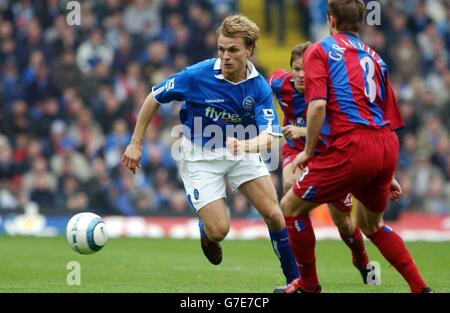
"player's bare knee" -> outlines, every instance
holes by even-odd
[[[291,182],[285,181],[283,183],[283,192],[286,193],[287,193],[287,191],[294,185]]]
[[[365,235],[365,231],[368,230],[369,227],[368,227],[365,216],[361,214],[356,214],[355,216],[355,220],[356,224]]]
[[[348,236],[352,235],[355,230],[355,226],[353,222],[350,217],[346,218],[343,218],[336,221],[335,222],[338,229],[341,234]]]
[[[371,235],[378,231],[383,225],[384,223],[382,219],[382,215],[372,215],[367,217],[367,228],[366,232],[368,233],[363,233],[367,236]]]
[[[206,225],[205,224],[205,229],[208,239],[215,242],[219,242],[223,240],[226,236],[228,233],[230,228],[229,224],[223,223],[222,224]]]
[[[284,228],[285,227],[285,223],[283,215],[280,210],[275,210],[264,216],[263,217],[268,227],[273,230],[280,230]]]
[[[208,239],[214,242],[219,242],[225,239],[226,236],[228,232],[220,231],[215,230],[207,234]]]
[[[281,199],[280,204],[280,206],[284,216],[291,217],[298,215],[295,209],[292,205],[290,201],[288,200],[286,196],[285,196]]]
[[[295,178],[293,176],[291,177],[288,176],[283,179],[283,192],[285,193],[293,186],[295,182]]]
[[[341,212],[339,210],[339,214],[332,214],[333,221],[342,235],[348,236],[352,235],[355,229],[355,223],[352,218],[350,213],[347,213]],[[338,212],[338,211],[335,210],[335,212]]]
[[[378,231],[378,230],[382,225],[382,224],[377,222],[375,223],[369,222],[367,223],[362,224],[364,225],[359,225],[360,228],[362,232],[365,236],[369,236],[373,234]]]

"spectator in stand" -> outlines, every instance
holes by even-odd
[[[51,50],[54,51],[55,58],[56,57],[60,56],[63,52],[68,50],[72,51],[76,51],[76,49],[79,45],[79,34],[76,33],[75,29],[67,24],[66,17],[65,15],[60,15],[54,19],[52,27],[48,28],[45,35]]]
[[[70,174],[75,176],[82,182],[86,182],[92,175],[89,164],[85,155],[81,153],[76,150],[75,142],[70,137],[66,137],[61,144],[61,152],[52,156],[50,160],[51,169],[56,175],[60,176],[64,174]]]
[[[20,78],[18,72],[18,68],[14,58],[7,58],[4,65],[2,73],[0,73],[0,82],[1,84],[0,89],[2,93],[2,97],[5,102],[7,111],[11,105],[14,101],[22,100],[25,92],[25,86],[20,82]],[[4,50],[2,51],[7,53],[9,48],[4,46],[11,45],[11,49],[14,49],[14,41],[4,41],[3,46]]]
[[[105,43],[103,39],[103,33],[101,29],[97,28],[90,33],[88,40],[82,43],[79,47],[77,51],[76,61],[79,68],[84,74],[91,74],[96,67],[100,63],[104,63],[109,66],[112,62],[113,58],[113,52],[112,48]]]
[[[409,78],[420,75],[421,71],[420,65],[421,59],[420,53],[418,49],[414,46],[413,40],[411,36],[408,32],[406,32],[399,35],[397,42],[391,47],[391,51],[388,52],[392,57],[392,61],[395,65],[397,69],[396,75],[401,81],[405,81]]]
[[[446,193],[445,187],[445,183],[444,179],[439,178],[437,179],[433,179],[430,183],[429,187],[426,194],[422,200],[423,209],[427,213],[443,215],[447,215],[450,214],[450,202],[448,196],[444,193]]]
[[[59,186],[56,199],[55,200],[56,206],[56,210],[61,211],[58,213],[62,213],[65,211],[69,211],[73,214],[84,211],[90,208],[89,198],[86,191],[82,188],[79,181],[75,176],[71,175],[62,176],[58,185]]]
[[[40,102],[38,106],[33,110],[33,119],[31,128],[36,136],[40,138],[47,138],[50,134],[50,128],[52,123],[57,120],[62,118],[57,100],[49,97]]]
[[[228,206],[232,208],[235,217],[246,218],[250,214],[251,210],[251,206],[249,202],[247,200],[244,195],[240,194],[233,194],[231,204]]]
[[[55,201],[57,186],[57,176],[48,169],[48,165],[46,159],[42,157],[37,157],[32,163],[31,171],[24,175],[22,185],[22,191],[26,197],[35,202],[43,209],[47,208],[54,209]]]
[[[65,50],[57,60],[54,65],[52,71],[51,78],[58,90],[61,91],[69,87],[74,87],[78,89],[80,85],[83,76],[81,72],[77,66],[75,62],[75,54],[73,50]]]
[[[131,135],[129,131],[127,123],[124,119],[118,119],[113,122],[113,126],[111,131],[106,138],[104,147],[105,153],[105,158],[107,167],[111,169],[117,167],[120,163],[121,159],[121,155],[131,139]]]
[[[273,29],[273,22],[272,17],[273,13],[276,9],[277,15],[277,39],[279,44],[283,45],[285,40],[286,18],[286,7],[285,0],[264,0],[264,10],[265,30],[267,33],[271,33]],[[274,11],[275,5],[277,7]]]
[[[74,140],[75,146],[87,157],[92,158],[103,147],[105,138],[101,129],[98,122],[93,119],[92,114],[90,110],[86,108],[82,108],[77,117],[77,120],[70,125],[67,134],[70,138]]]
[[[8,141],[7,137],[0,135],[0,181],[7,181],[12,179],[15,174],[15,167],[13,157],[13,151]]]
[[[142,36],[143,41],[149,41],[156,38],[159,34],[161,30],[161,22],[160,17],[158,13],[158,8],[155,1],[151,0],[134,0],[131,5],[127,7],[124,13],[124,26],[127,31],[131,34],[135,36]]]
[[[160,14],[162,21],[162,26],[166,27],[173,23],[169,21],[174,18],[172,16],[176,16],[180,18],[180,22],[184,24],[188,21],[187,13],[188,9],[185,1],[179,0],[165,0],[160,8]]]

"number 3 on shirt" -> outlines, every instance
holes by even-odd
[[[364,71],[365,75],[365,94],[368,99],[372,104],[375,100],[376,96],[376,83],[374,79],[375,73],[375,68],[373,60],[368,56],[366,56],[361,59],[360,64],[362,67]]]

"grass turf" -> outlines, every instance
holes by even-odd
[[[275,286],[282,285],[284,281],[279,264],[268,240],[238,241],[223,241],[224,259],[221,265],[217,266],[210,265],[203,255],[198,240],[144,239],[123,238],[117,239],[110,239],[105,248],[96,254],[86,256],[77,254],[68,247],[63,237],[45,238],[0,236],[0,292],[186,292],[245,292],[258,293],[271,292]],[[409,292],[409,288],[401,276],[384,259],[372,243],[365,241],[371,259],[379,261],[382,269],[382,286],[367,286],[363,284],[360,275],[352,265],[350,251],[341,241],[318,241],[316,250],[318,273],[324,292],[359,292],[366,293],[389,292]],[[450,242],[436,243],[422,242],[406,243],[426,282],[437,292],[450,292]],[[77,286],[70,286],[65,282],[69,271],[66,266],[69,261],[78,261],[81,266],[81,284]]]

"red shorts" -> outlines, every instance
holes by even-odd
[[[302,151],[295,148],[293,148],[288,144],[287,143],[282,146],[282,168],[283,168],[294,160],[297,155]]]
[[[303,199],[315,203],[331,203],[340,202],[351,192],[368,210],[382,213],[386,208],[389,197],[391,184],[394,174],[398,158],[399,144],[397,136],[387,126],[380,130],[364,129],[358,129],[335,138],[328,148],[309,162],[293,188],[294,194]]]
[[[337,210],[344,212],[351,212],[352,210],[352,195],[353,194],[349,193],[343,198],[342,198],[338,201],[336,201],[332,202],[332,203]]]
[[[289,145],[288,144],[284,144],[282,148],[282,166],[283,168],[287,165],[291,163],[294,159],[301,151],[297,149],[293,148]],[[352,208],[352,196],[349,192],[347,195],[339,200],[332,203],[338,210],[345,212],[351,212]]]

